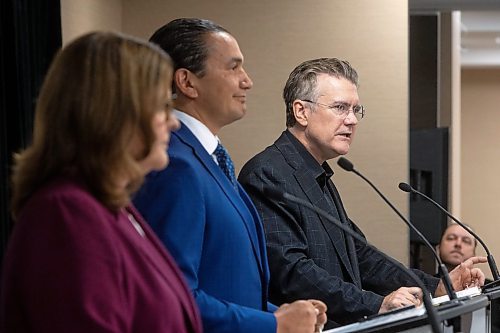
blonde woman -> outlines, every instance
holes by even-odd
[[[179,123],[171,113],[171,90],[172,66],[168,55],[151,44],[125,36],[110,33],[94,32],[78,38],[62,50],[56,57],[44,81],[37,105],[32,145],[16,156],[13,177],[12,213],[17,220],[4,259],[0,305],[0,332],[121,332],[162,333],[201,332],[200,319],[194,302],[175,263],[130,202],[131,195],[141,184],[146,173],[165,168],[168,163],[167,148],[171,131],[178,128]]]

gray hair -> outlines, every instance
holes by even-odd
[[[286,107],[286,125],[288,129],[296,124],[296,120],[293,111],[293,102],[298,99],[305,100],[316,100],[318,96],[316,91],[317,77],[320,74],[325,74],[340,78],[344,78],[350,81],[357,87],[358,85],[358,75],[355,69],[346,61],[340,60],[336,58],[320,58],[306,61],[297,66],[291,73],[285,85],[283,93],[283,97]]]

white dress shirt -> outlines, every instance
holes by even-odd
[[[214,152],[221,140],[209,130],[208,127],[197,119],[181,111],[174,109],[173,112],[176,117],[189,129],[200,142],[205,149],[212,157],[217,164],[218,164],[217,160],[214,154]]]

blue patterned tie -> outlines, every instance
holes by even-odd
[[[235,174],[234,165],[226,149],[219,143],[216,148],[214,152],[215,155],[219,166],[231,182],[233,186],[237,189],[237,185]]]

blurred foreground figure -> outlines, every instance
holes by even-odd
[[[171,114],[171,92],[172,64],[167,54],[149,43],[116,34],[95,32],[78,38],[58,53],[45,79],[37,104],[33,144],[14,158],[12,213],[16,220],[4,260],[0,306],[0,332],[67,332],[78,333],[119,332],[156,333],[202,332],[201,324],[196,306],[173,260],[130,202],[130,196],[141,184],[146,173],[165,168],[169,161],[166,151],[171,131],[179,127],[177,119]]]

